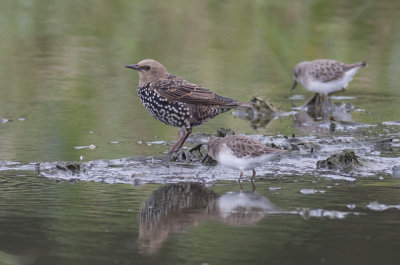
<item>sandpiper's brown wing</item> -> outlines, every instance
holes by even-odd
[[[258,157],[262,155],[270,154],[280,152],[284,152],[286,151],[280,149],[268,147],[253,139],[247,137],[239,136],[229,136],[231,137],[225,139],[226,141],[225,142],[228,147],[232,150],[234,155],[239,158],[248,156],[253,157]]]
[[[153,84],[153,88],[159,93],[159,95],[171,101],[177,101],[190,104],[215,105],[228,106],[234,107],[239,105],[238,101],[233,99],[221,96],[205,88],[189,82],[180,77],[175,75],[169,74],[167,79],[161,80]]]
[[[319,61],[315,61],[311,62],[311,65],[310,72],[315,79],[319,81],[324,83],[332,81],[337,80],[343,77],[345,73],[344,64],[338,61],[330,60],[317,60]]]

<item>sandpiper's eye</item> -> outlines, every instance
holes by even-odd
[[[142,69],[146,71],[147,71],[151,69],[151,67],[146,65],[146,66],[141,67],[141,69]]]

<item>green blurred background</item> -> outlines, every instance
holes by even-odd
[[[103,158],[107,159],[143,155],[161,154],[168,146],[150,146],[136,143],[143,139],[148,141],[161,140],[172,141],[177,138],[177,128],[167,126],[152,118],[143,107],[136,94],[138,82],[137,74],[123,66],[148,58],[156,59],[165,65],[169,71],[226,96],[245,101],[254,96],[263,96],[286,111],[305,102],[312,94],[302,87],[295,91],[306,96],[303,101],[291,101],[292,68],[300,61],[321,58],[330,58],[349,63],[365,60],[370,66],[358,73],[344,95],[357,97],[350,102],[364,111],[353,113],[353,119],[357,122],[374,124],[384,121],[400,119],[400,88],[400,1],[288,1],[189,1],[185,0],[163,1],[134,1],[130,0],[100,1],[5,0],[0,2],[0,119],[13,120],[0,124],[0,160],[31,161],[78,160],[82,154],[86,160]],[[292,117],[275,120],[268,127],[254,131],[247,122],[226,113],[212,120],[193,132],[213,132],[222,125],[243,133],[272,135],[298,133],[293,127]],[[95,150],[73,148],[91,144],[98,146]]]

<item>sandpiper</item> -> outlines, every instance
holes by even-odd
[[[238,181],[239,183],[243,175],[243,171],[246,170],[252,169],[253,173],[251,180],[252,182],[255,175],[256,175],[255,168],[264,164],[273,157],[287,151],[281,149],[269,147],[251,138],[243,136],[233,135],[224,138],[218,137],[211,137],[207,145],[208,154],[222,165],[231,168],[240,170],[240,175]]]
[[[320,59],[321,60],[308,61],[304,61],[297,64],[294,69],[294,83],[292,87],[292,92],[299,81],[300,83],[311,92],[327,95],[339,91],[344,91],[350,81],[352,81],[352,77],[362,68],[367,66],[365,61],[352,64],[345,64],[336,60]]]
[[[191,83],[176,75],[168,73],[166,68],[158,62],[152,59],[145,59],[136,64],[127,65],[126,67],[139,71],[139,82],[138,93],[140,100],[153,117],[168,125],[179,127],[179,137],[177,141],[170,150],[169,154],[179,151],[192,131],[192,126],[198,126],[213,118],[219,114],[227,111],[233,108],[244,107],[251,107],[251,103],[239,101],[219,95],[201,86]]]

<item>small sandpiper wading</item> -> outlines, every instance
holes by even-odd
[[[219,162],[222,166],[240,170],[240,175],[238,179],[239,184],[243,175],[243,171],[252,169],[253,173],[251,180],[252,182],[256,174],[255,168],[263,165],[277,155],[288,152],[285,150],[269,147],[251,138],[243,136],[233,135],[222,138],[223,137],[211,137],[207,145],[208,155]]]
[[[293,72],[294,82],[292,87],[292,91],[294,90],[298,82],[299,82],[307,89],[312,92],[327,95],[340,91],[344,91],[355,74],[362,68],[368,65],[364,62],[360,62],[352,64],[345,64],[336,60],[320,59],[318,60],[301,62],[296,65]]]

